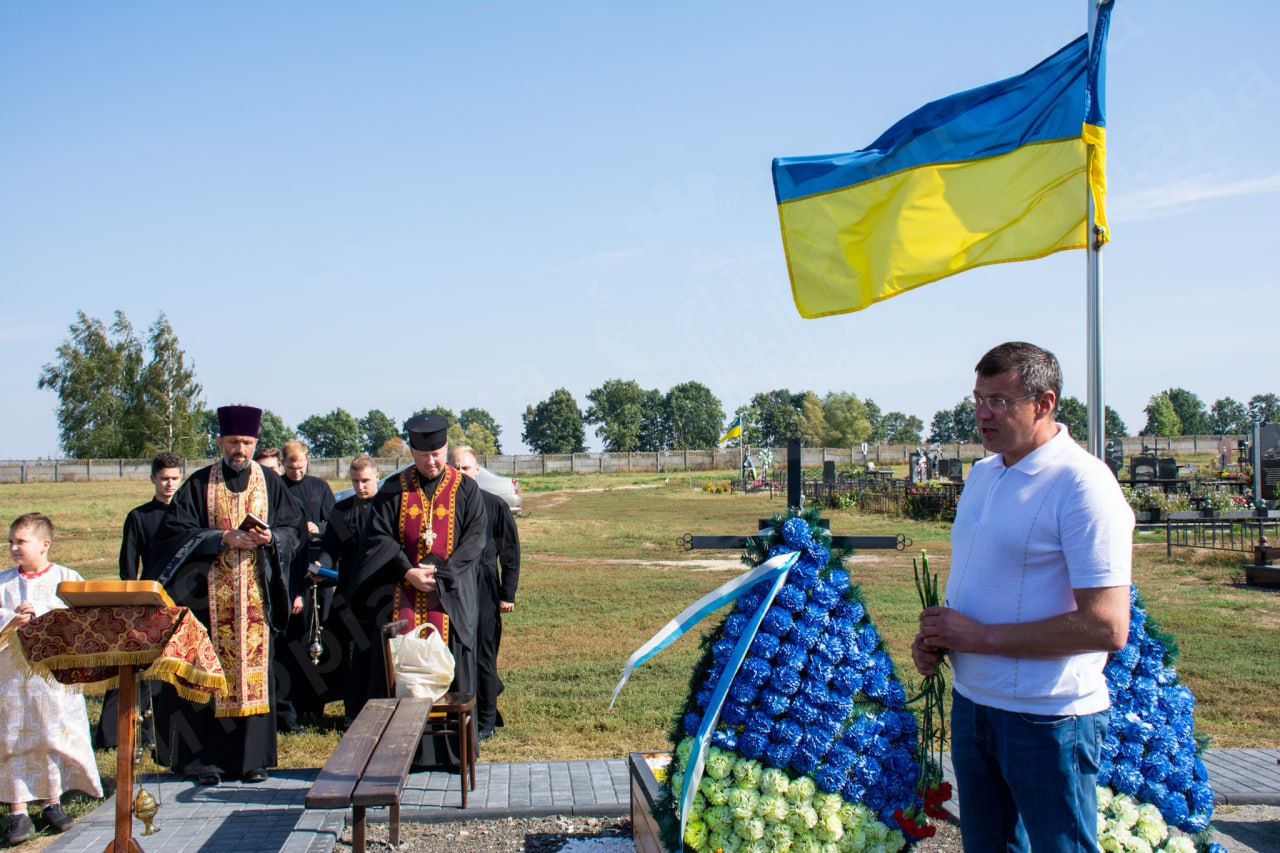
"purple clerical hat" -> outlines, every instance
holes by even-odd
[[[221,436],[237,436],[258,437],[262,413],[262,409],[250,406],[240,405],[221,406],[217,410],[219,425],[219,432]]]

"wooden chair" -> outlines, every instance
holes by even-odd
[[[474,713],[475,699],[473,694],[461,692],[448,692],[433,704],[424,735],[453,737],[460,763],[461,807],[467,809],[468,791],[475,789],[475,774],[476,744],[474,731],[475,721]],[[390,644],[392,638],[405,632],[408,628],[407,620],[401,619],[384,625],[382,629],[386,682],[389,696],[395,696],[396,682]],[[446,617],[438,628],[446,644],[448,640],[448,622]]]

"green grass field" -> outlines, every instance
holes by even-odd
[[[691,601],[732,577],[741,569],[736,552],[683,552],[675,541],[685,533],[750,534],[759,520],[785,508],[783,499],[760,494],[706,494],[699,487],[714,475],[681,473],[666,475],[586,475],[521,478],[526,513],[519,523],[524,561],[516,611],[505,618],[500,666],[507,688],[500,705],[507,724],[483,749],[482,760],[509,761],[621,756],[630,751],[665,747],[672,716],[682,705],[699,647],[699,636],[686,636],[635,673],[612,711],[608,697],[629,654]],[[1178,639],[1182,649],[1178,672],[1198,698],[1197,723],[1217,747],[1275,747],[1280,741],[1280,592],[1243,586],[1240,557],[1189,551],[1167,560],[1163,537],[1138,538],[1135,577],[1152,616]],[[41,510],[53,517],[59,529],[51,557],[91,578],[115,577],[120,525],[127,510],[149,498],[149,483],[143,482],[0,485],[0,517],[7,521],[24,511]],[[945,577],[949,559],[948,525],[830,510],[831,529],[839,533],[904,533],[914,541],[909,552],[865,552],[852,557],[853,577],[862,585],[868,608],[900,667],[910,669],[909,648],[918,608],[910,557],[927,547],[934,569]],[[340,706],[334,704],[322,726],[279,738],[282,767],[317,767],[339,740]],[[114,751],[99,755],[104,776],[114,776]],[[90,717],[97,715],[97,701],[90,700]]]

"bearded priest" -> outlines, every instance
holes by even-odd
[[[168,555],[154,562],[149,578],[160,581],[177,604],[188,606],[208,630],[227,680],[227,692],[206,704],[188,703],[167,686],[156,702],[157,760],[176,771],[194,775],[201,785],[217,785],[224,775],[251,783],[264,781],[277,759],[272,658],[275,644],[290,615],[287,582],[290,560],[307,535],[305,518],[279,477],[252,460],[257,443],[262,409],[237,405],[218,408],[220,461],[193,473],[175,495],[157,533],[156,555]]]

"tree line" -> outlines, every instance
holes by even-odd
[[[967,398],[934,414],[926,437],[921,419],[899,411],[883,412],[879,404],[851,393],[778,390],[757,393],[727,416],[723,405],[705,384],[688,380],[665,391],[643,388],[635,380],[609,379],[587,393],[585,410],[566,388],[555,389],[545,400],[525,406],[521,439],[536,453],[585,452],[586,428],[591,425],[607,452],[707,449],[717,446],[731,423],[743,422],[742,435],[728,440],[727,446],[779,446],[797,437],[807,446],[852,447],[865,443],[978,442],[975,412]],[[191,458],[216,455],[217,417],[201,398],[202,389],[170,323],[162,312],[143,336],[138,333],[119,310],[109,325],[80,311],[51,362],[42,368],[37,385],[56,392],[60,445],[71,458],[145,458],[166,450]],[[317,457],[342,457],[364,452],[379,456],[407,456],[405,421],[421,413],[438,413],[448,420],[450,444],[470,444],[482,455],[501,454],[501,426],[484,408],[449,409],[439,406],[413,412],[403,422],[376,408],[359,417],[342,408],[309,416],[292,428],[275,412],[265,408],[259,437],[261,446],[278,446],[299,436]],[[1280,398],[1271,393],[1256,394],[1243,404],[1225,396],[1209,406],[1187,389],[1172,388],[1150,397],[1141,435],[1166,436],[1248,433],[1254,422],[1280,422]],[[1078,440],[1086,435],[1086,406],[1076,397],[1060,399],[1058,417]],[[1118,413],[1106,406],[1106,435],[1120,437],[1130,433]]]

